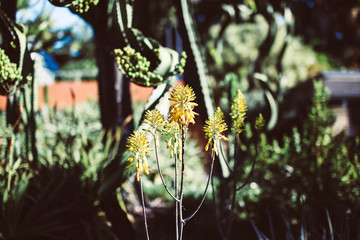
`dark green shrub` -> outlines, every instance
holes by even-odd
[[[313,102],[310,108],[306,119],[301,126],[293,128],[291,133],[275,138],[271,138],[264,133],[260,134],[257,163],[253,176],[253,181],[246,190],[239,193],[239,201],[238,210],[239,216],[249,217],[255,219],[262,229],[268,229],[269,221],[265,214],[279,221],[273,220],[275,229],[284,229],[287,221],[295,231],[300,231],[300,226],[306,225],[308,233],[315,239],[319,239],[324,233],[330,231],[326,213],[327,209],[332,220],[332,225],[340,239],[348,235],[354,237],[359,233],[355,226],[359,219],[359,206],[357,201],[359,197],[360,175],[359,153],[360,148],[359,139],[353,139],[343,133],[336,136],[333,135],[332,128],[334,117],[327,105],[329,94],[320,81],[314,81],[314,90]],[[251,159],[254,146],[252,145],[247,148],[247,154],[244,160],[244,172],[251,167],[246,165]],[[282,231],[281,239],[285,237],[285,231]],[[285,223],[282,219],[288,219]]]

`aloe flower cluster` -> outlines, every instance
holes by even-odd
[[[195,122],[194,118],[197,113],[193,111],[194,107],[198,105],[197,104],[193,102],[196,98],[192,88],[188,86],[184,86],[178,85],[173,90],[170,96],[169,100],[174,102],[175,103],[171,106],[170,113],[169,122],[176,122],[180,125],[186,127],[187,127],[189,123],[190,123],[194,124]]]
[[[144,171],[148,175],[150,170],[148,167],[147,159],[146,154],[152,150],[149,146],[149,141],[147,137],[145,136],[144,132],[134,131],[134,133],[128,138],[127,145],[127,150],[132,153],[132,155],[128,160],[131,164],[128,167],[136,166],[137,176],[137,181],[139,181],[141,175]],[[134,159],[136,163],[131,163],[133,162]]]
[[[127,160],[131,163],[134,159],[138,162],[129,166],[136,166],[137,174],[137,178],[139,181],[139,177],[144,171],[147,175],[149,173],[147,168],[146,153],[152,150],[148,146],[149,142],[144,132],[150,132],[154,137],[156,146],[158,146],[158,140],[157,133],[161,134],[164,133],[171,136],[167,141],[167,145],[170,150],[170,156],[173,157],[176,153],[181,161],[182,142],[180,134],[186,131],[189,123],[195,123],[194,119],[197,113],[193,111],[194,107],[198,105],[193,102],[195,99],[195,95],[191,87],[179,85],[172,90],[169,100],[173,102],[167,122],[159,110],[147,111],[145,114],[144,122],[150,126],[150,130],[145,130],[142,132],[136,131],[128,138],[127,150],[134,154]]]
[[[213,116],[208,119],[205,123],[204,130],[206,138],[208,138],[208,142],[205,148],[206,152],[207,151],[212,141],[213,145],[212,151],[216,153],[217,155],[216,145],[219,140],[222,139],[226,141],[228,140],[222,133],[227,130],[227,126],[224,120],[224,116],[220,108],[217,108],[217,109]]]
[[[231,108],[231,113],[230,113],[232,120],[232,131],[237,134],[239,134],[242,132],[245,125],[245,121],[247,108],[245,98],[243,94],[240,90],[238,90],[236,95],[233,100],[233,102]]]

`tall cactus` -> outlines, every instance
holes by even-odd
[[[183,40],[183,46],[185,51],[189,56],[188,64],[186,66],[184,75],[185,81],[189,83],[194,89],[197,95],[202,97],[200,101],[202,101],[201,106],[205,106],[203,114],[204,119],[206,119],[214,114],[214,105],[212,99],[212,95],[210,90],[208,74],[208,70],[206,64],[205,58],[199,41],[198,34],[194,20],[193,13],[191,12],[191,8],[190,4],[188,0],[175,0],[175,5],[177,9],[177,14],[180,33]]]
[[[179,25],[179,30],[183,40],[183,49],[189,54],[188,62],[185,68],[184,76],[185,82],[192,86],[199,100],[199,105],[202,106],[201,114],[203,117],[203,121],[214,114],[215,111],[214,106],[211,89],[209,85],[209,81],[208,70],[202,48],[199,41],[198,34],[191,9],[190,2],[187,0],[174,0],[174,3],[177,9],[177,14]],[[224,154],[220,154],[219,157],[222,173],[225,177],[229,175]],[[223,151],[219,148],[218,153]],[[217,147],[221,148],[221,144]]]

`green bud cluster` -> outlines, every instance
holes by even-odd
[[[137,52],[132,48],[128,46],[122,49],[115,49],[114,51],[116,63],[118,67],[126,77],[128,77],[130,81],[141,86],[149,87],[151,86],[155,86],[162,82],[163,80],[162,76],[153,72],[149,70],[150,66],[150,62],[143,56],[138,52]]]
[[[91,6],[96,6],[99,2],[99,0],[73,0],[70,7],[69,7],[71,10],[81,14],[82,13],[88,12]]]
[[[7,95],[11,93],[20,82],[22,78],[21,74],[15,63],[11,63],[10,59],[6,54],[4,50],[0,48],[0,94],[3,95]]]
[[[186,63],[187,57],[187,55],[185,51],[183,51],[181,55],[181,57],[179,63],[176,67],[176,70],[175,71],[179,74],[183,74]]]

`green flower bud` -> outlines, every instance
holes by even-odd
[[[11,63],[10,58],[8,57],[3,49],[0,49],[0,95],[9,95],[15,91],[16,90],[16,86],[19,85],[22,80],[21,72],[20,71],[15,63]]]

